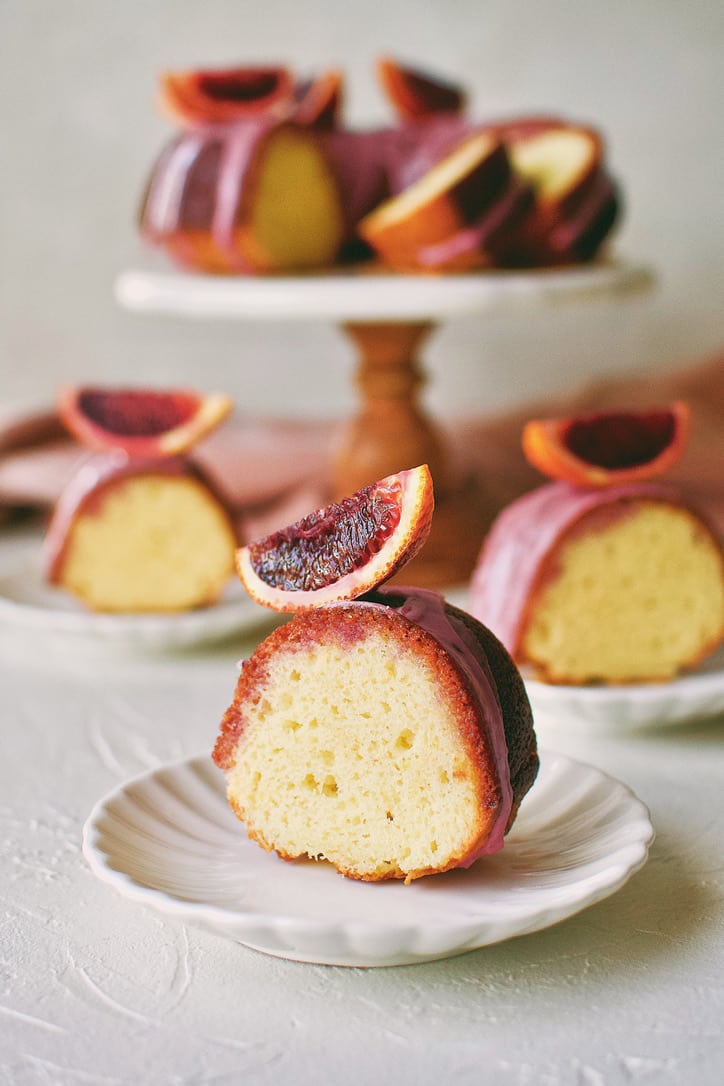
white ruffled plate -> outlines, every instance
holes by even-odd
[[[43,575],[39,544],[28,548],[24,556],[0,573],[0,622],[20,628],[63,634],[73,634],[106,639],[147,648],[173,648],[217,640],[268,621],[271,613],[250,599],[236,579],[231,580],[220,600],[212,606],[184,612],[163,614],[104,614],[88,611],[69,594],[48,584]]]
[[[301,961],[350,966],[391,966],[445,958],[553,925],[615,892],[644,864],[654,833],[646,809],[627,787],[592,767],[558,754],[544,753],[538,780],[524,801],[503,850],[469,868],[418,880],[408,886],[398,882],[364,883],[342,877],[328,864],[305,861],[286,863],[249,840],[225,801],[223,777],[206,755],[147,773],[122,785],[95,806],[84,828],[83,851],[94,873],[127,898],[189,922],[193,922],[265,953]]]
[[[526,678],[526,684],[537,726],[566,726],[580,728],[588,725],[609,729],[655,728],[681,724],[698,719],[712,718],[724,712],[724,647],[705,662],[696,673],[681,676],[669,682],[612,686],[558,686]]]

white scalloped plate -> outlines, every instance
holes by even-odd
[[[222,775],[206,755],[154,770],[120,786],[96,805],[84,827],[83,851],[95,875],[126,897],[184,921],[198,924],[264,953],[300,961],[349,966],[386,966],[446,958],[555,924],[618,890],[645,862],[654,833],[645,807],[626,786],[594,768],[558,754],[543,753],[540,772],[500,853],[477,862],[473,867],[417,880],[408,887],[399,882],[363,883],[339,876],[329,864],[308,861],[287,863],[250,842],[226,802]]]
[[[22,559],[11,568],[0,571],[0,622],[11,624],[15,627],[54,633],[82,635],[151,648],[169,648],[187,646],[221,639],[269,620],[270,612],[250,599],[236,579],[231,579],[218,604],[185,612],[162,614],[105,614],[88,611],[67,592],[54,588],[47,583],[43,574],[39,545],[27,549]]]
[[[724,712],[724,647],[705,662],[696,673],[684,675],[668,682],[614,686],[558,686],[527,678],[525,680],[537,726],[558,725],[580,728],[585,725],[614,729],[656,728],[682,724],[692,720],[712,718]]]

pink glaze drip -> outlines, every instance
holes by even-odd
[[[397,195],[421,178],[456,148],[461,141],[476,130],[464,117],[457,114],[446,113],[414,121],[410,121],[396,128],[386,129],[375,135],[384,156],[391,194]]]
[[[533,205],[533,194],[530,188],[522,184],[512,176],[505,190],[474,224],[459,231],[441,242],[422,248],[416,255],[417,262],[424,268],[440,268],[460,257],[478,253],[482,264],[488,263],[495,257],[497,241],[515,227]]]
[[[210,136],[197,133],[184,133],[165,149],[154,169],[141,212],[141,232],[149,241],[161,242],[187,223],[184,206],[189,196],[189,176],[208,142]],[[207,221],[200,224],[204,228],[211,220],[212,192],[208,188],[202,195],[208,208]],[[200,204],[199,185],[190,184],[197,190],[194,194],[196,203]]]
[[[484,844],[462,860],[458,866],[468,867],[482,856],[496,852],[503,848],[505,831],[509,821],[513,800],[507,746],[501,707],[492,673],[480,657],[480,650],[473,636],[464,623],[446,613],[444,597],[437,592],[413,587],[383,586],[376,591],[379,596],[403,596],[404,601],[397,611],[429,633],[451,657],[462,671],[469,684],[480,711],[500,788],[500,800],[492,828]]]
[[[565,253],[574,248],[581,240],[586,241],[590,232],[595,229],[603,214],[611,209],[615,213],[618,209],[618,200],[616,187],[606,173],[600,170],[595,176],[591,184],[583,190],[580,201],[575,206],[551,232],[549,242],[553,251]]]
[[[233,270],[243,273],[249,273],[253,270],[236,245],[234,236],[239,217],[244,189],[255,161],[257,151],[262,141],[273,128],[280,123],[267,115],[249,119],[229,127],[224,137],[222,155],[215,196],[215,205],[211,232],[216,243],[227,258]]]
[[[544,561],[563,533],[569,532],[580,518],[593,510],[638,499],[664,500],[681,502],[682,498],[674,488],[662,484],[641,482],[601,489],[578,488],[564,482],[554,482],[537,488],[511,504],[496,519],[485,541],[471,581],[470,610],[473,616],[490,628],[513,656],[517,651],[528,601],[538,581]]]
[[[340,129],[321,135],[321,145],[328,158],[340,188],[348,233],[352,234],[359,220],[389,196],[386,158],[388,135],[385,131],[356,132]]]

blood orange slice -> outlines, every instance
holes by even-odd
[[[377,73],[383,88],[402,120],[414,120],[440,113],[458,113],[463,110],[467,96],[461,87],[418,70],[403,66],[390,57],[380,57],[377,62]]]
[[[200,393],[190,390],[167,391],[133,388],[112,388],[66,386],[59,390],[57,401],[59,415],[65,427],[79,442],[92,449],[104,451],[116,450],[139,456],[169,456],[184,453],[216,427],[231,411],[232,399],[220,393]]]
[[[237,550],[237,571],[249,595],[259,603],[281,613],[303,611],[332,601],[357,598],[390,578],[418,553],[429,533],[434,505],[433,482],[426,464],[387,477],[356,492],[352,495],[309,514],[300,521]]]
[[[253,66],[221,69],[167,72],[162,75],[160,89],[160,105],[171,117],[183,125],[235,122],[253,115],[258,115],[278,109],[285,109],[293,102],[294,80],[289,70],[281,66]]]
[[[605,487],[632,481],[648,479],[661,475],[680,460],[688,438],[690,415],[688,405],[680,400],[665,407],[643,411],[610,411],[564,418],[529,421],[524,428],[522,438],[523,450],[529,462],[550,478],[567,481],[578,486]]]

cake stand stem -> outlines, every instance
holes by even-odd
[[[403,322],[350,322],[341,326],[357,347],[358,357],[357,384],[360,400],[359,412],[344,428],[332,462],[332,481],[337,499],[391,474],[426,463],[434,479],[436,508],[430,537],[421,552],[397,579],[429,587],[460,584],[468,579],[479,550],[484,529],[482,505],[475,478],[456,477],[451,467],[444,440],[420,406],[418,397],[426,380],[416,352],[436,325],[432,320]]]
[[[411,322],[355,322],[342,324],[342,328],[355,344],[358,356],[356,380],[361,408],[343,431],[333,459],[333,484],[336,497],[343,497],[390,474],[425,463],[429,466],[437,486],[444,490],[447,469],[442,439],[419,405],[419,392],[426,381],[416,352],[435,326],[432,321]]]

